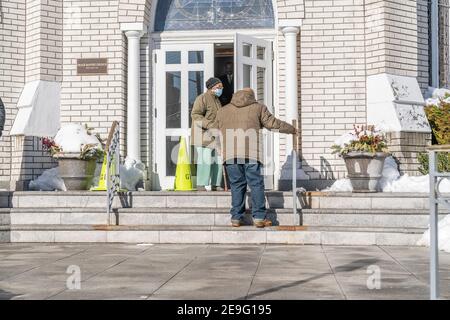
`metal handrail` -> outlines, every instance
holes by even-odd
[[[439,204],[450,210],[450,198],[445,198],[439,191],[439,186],[445,177],[450,177],[450,172],[438,172],[437,155],[438,152],[450,152],[450,145],[439,145],[430,147],[427,149],[429,154],[429,167],[430,189],[429,203],[430,209],[430,297],[433,301],[439,298],[439,259],[438,236],[438,208]]]
[[[298,216],[297,203],[298,188],[297,187],[297,165],[298,157],[297,153],[298,147],[298,134],[293,134],[292,137],[292,187],[293,209],[293,222],[294,226],[297,226],[301,224],[301,222]],[[297,120],[293,120],[292,124],[297,131],[298,133],[298,129]]]
[[[114,196],[119,192],[120,188],[120,127],[118,122],[114,121],[110,130],[108,139],[106,147],[107,157],[106,176],[107,198],[107,213],[110,226],[113,222],[111,215]]]

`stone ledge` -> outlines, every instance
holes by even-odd
[[[82,242],[87,243],[181,243],[185,244],[196,243],[207,244],[211,243],[220,244],[297,244],[305,245],[309,244],[332,245],[369,245],[414,246],[421,236],[420,234],[387,232],[383,233],[373,232],[360,232],[296,231],[277,231],[267,230],[259,231],[255,230],[247,231],[218,230],[202,231],[150,231],[146,230],[136,231],[123,230],[119,231],[82,231],[78,230],[66,231],[38,230],[11,230],[10,235],[11,242],[36,242],[53,243],[57,242],[68,243]],[[6,232],[0,232],[0,239],[10,237]]]

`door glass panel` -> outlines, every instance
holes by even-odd
[[[166,128],[181,128],[181,76],[181,72],[166,72]]]
[[[263,47],[257,46],[257,59],[264,60],[265,52],[265,48]]]
[[[247,57],[251,57],[251,53],[252,45],[250,44],[245,44],[244,42],[243,47],[243,56]]]
[[[265,68],[258,67],[257,70],[257,101],[263,104],[266,104],[265,97]]]
[[[179,51],[167,51],[166,54],[166,64],[180,64],[181,62],[181,52]]]
[[[203,51],[189,51],[188,58],[189,65],[190,64],[197,64],[204,63],[204,60]]]
[[[178,136],[166,136],[166,176],[175,176],[176,171],[177,159],[178,152],[179,148],[179,143],[180,137]]]
[[[203,71],[189,71],[189,127],[191,127],[192,122],[191,113],[195,100],[199,95],[203,93],[204,77]]]
[[[250,65],[243,64],[243,86],[244,88],[249,87],[251,87],[251,82],[252,66]]]

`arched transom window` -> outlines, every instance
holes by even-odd
[[[274,28],[274,14],[272,4],[272,0],[160,0],[158,2],[155,20],[155,31],[186,30],[203,30],[226,29],[270,28]]]

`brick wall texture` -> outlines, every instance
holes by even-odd
[[[54,165],[39,149],[39,140],[29,138],[14,142],[8,135],[17,109],[16,104],[24,83],[37,79],[61,82],[61,122],[87,123],[105,137],[112,122],[117,119],[121,124],[123,152],[126,153],[126,113],[127,39],[120,29],[121,23],[141,23],[151,27],[156,0],[10,0],[0,2],[0,94],[7,107],[7,122],[4,135],[0,142],[0,181],[35,178],[45,168]],[[384,72],[418,78],[421,87],[424,91],[428,84],[428,11],[426,2],[411,0],[276,0],[274,9],[278,19],[303,20],[298,40],[299,112],[301,131],[301,144],[302,167],[311,180],[338,179],[347,175],[343,161],[330,153],[330,147],[335,138],[353,127],[353,123],[366,124],[366,77]],[[153,139],[154,123],[152,100],[151,37],[147,34],[141,38],[141,135],[142,159],[151,172],[155,150]],[[285,42],[283,33],[279,30],[274,40],[278,80],[274,85],[275,101],[275,113],[281,118],[285,117]],[[78,76],[76,70],[76,60],[80,58],[108,58],[108,75]],[[279,153],[279,168],[283,165],[286,155],[286,137],[280,134]]]
[[[16,105],[25,81],[25,37],[26,29],[25,25],[26,17],[26,0],[19,0],[15,1],[0,1],[0,96],[5,105],[6,111],[6,120],[3,135],[0,139],[0,181],[1,187],[9,188],[9,182],[11,178],[12,139],[8,134],[10,130],[17,111]]]

